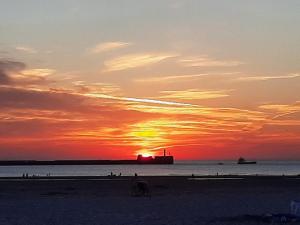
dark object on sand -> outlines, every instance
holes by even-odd
[[[148,182],[144,180],[134,180],[131,189],[131,195],[134,196],[140,197],[143,196],[151,197],[151,194]]]
[[[248,161],[241,157],[238,159],[237,165],[238,164],[255,164],[258,162],[254,161]]]

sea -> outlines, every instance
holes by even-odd
[[[258,161],[257,164],[240,165],[235,161],[177,161],[172,165],[55,165],[47,166],[43,165],[37,166],[0,166],[0,177],[19,177],[26,173],[30,176],[34,175],[37,176],[44,176],[48,175],[53,176],[104,176],[109,175],[112,173],[117,175],[132,176],[135,174],[149,176],[161,176],[196,175],[273,175],[300,175],[300,161]]]

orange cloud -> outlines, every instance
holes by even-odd
[[[32,69],[24,70],[22,71],[22,75],[27,76],[36,76],[45,77],[51,75],[55,73],[55,70],[51,69],[43,68],[39,68],[41,69]]]
[[[142,98],[124,97],[120,97],[112,96],[104,94],[98,93],[89,93],[85,96],[100,98],[109,99],[119,100],[122,101],[137,102],[144,103],[157,104],[168,105],[185,106],[197,106],[195,105],[194,105],[186,103],[174,102],[157,100],[153,99]]]
[[[15,47],[16,50],[25,52],[30,54],[34,54],[37,53],[37,50],[31,47],[25,46],[19,46]]]
[[[231,67],[238,66],[244,64],[243,62],[237,61],[226,61],[218,60],[210,58],[207,56],[202,56],[198,57],[193,57],[184,59],[180,59],[178,62],[182,65],[186,67]]]
[[[165,84],[173,83],[177,82],[177,83],[181,82],[192,81],[196,81],[201,79],[205,79],[209,78],[213,76],[223,77],[223,76],[227,77],[228,76],[235,76],[241,74],[238,72],[230,72],[214,73],[210,72],[210,73],[189,74],[183,75],[172,75],[164,76],[166,75],[144,78],[138,78],[134,79],[134,82],[145,83],[154,83],[152,82],[161,83],[167,83]]]
[[[130,69],[147,66],[153,64],[158,63],[169,58],[175,57],[176,55],[175,54],[161,53],[156,53],[158,54],[152,53],[144,53],[142,54],[135,54],[125,55],[105,61],[104,64],[105,67],[104,72],[108,72],[125,70]]]
[[[290,75],[276,76],[252,76],[240,77],[236,78],[236,81],[263,81],[277,79],[287,79],[300,77],[300,74],[288,74]]]
[[[210,99],[221,98],[229,96],[228,92],[230,91],[226,90],[219,90],[211,91],[209,90],[205,91],[197,89],[189,89],[185,90],[162,91],[159,93],[165,94],[159,97],[165,99],[174,99],[189,100],[193,100]]]
[[[127,47],[130,45],[131,45],[131,43],[123,42],[103,42],[105,43],[100,43],[95,46],[89,50],[92,53],[96,54],[110,51]]]
[[[196,79],[200,77],[206,76],[209,74],[193,74],[189,75],[181,75],[165,76],[157,77],[143,78],[135,79],[135,82],[171,82],[184,80],[188,79],[188,80],[192,79]]]

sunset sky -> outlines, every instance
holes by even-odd
[[[165,147],[177,159],[236,159],[241,156],[254,159],[300,159],[300,0],[253,0],[249,1],[221,0],[130,0],[126,1],[102,0],[54,0],[48,1],[26,0],[2,0],[0,8],[0,159],[101,159],[134,158],[137,153],[159,155]]]

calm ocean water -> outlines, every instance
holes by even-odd
[[[0,166],[0,177],[12,176],[16,177],[20,176],[24,173],[28,173],[30,175],[39,175],[44,176],[49,173],[54,176],[83,176],[106,175],[110,174],[112,172],[116,174],[122,173],[122,175],[132,175],[136,173],[140,175],[191,175],[191,174],[198,175],[214,175],[218,173],[220,175],[251,175],[255,174],[264,175],[296,175],[300,174],[300,161],[258,161],[258,164],[252,165],[239,165],[234,161],[223,161],[224,165],[218,165],[218,161],[176,161],[175,165],[97,165],[63,166],[59,165],[49,166]]]

